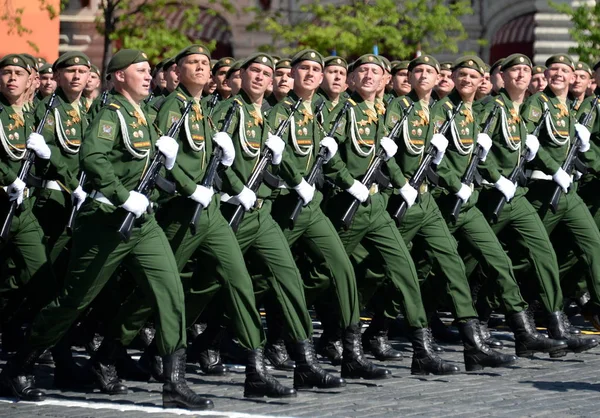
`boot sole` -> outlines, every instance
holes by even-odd
[[[163,408],[176,408],[180,409],[199,410],[203,410],[214,409],[214,405],[213,403],[201,406],[193,406],[182,404],[175,402],[164,402],[163,400]]]
[[[436,376],[448,375],[459,374],[460,372],[460,370],[456,370],[448,372],[442,373],[435,373],[426,371],[418,370],[412,370],[411,368],[411,375],[438,375]]]
[[[480,371],[485,370],[483,369],[487,367],[490,368],[498,368],[507,367],[516,364],[516,360],[511,362],[502,364],[503,365],[494,366],[490,366],[477,364],[465,365],[465,370],[468,372],[476,371]]]
[[[381,380],[393,377],[391,373],[380,376],[372,377],[360,375],[347,374],[341,373],[341,377],[345,379],[361,379],[361,378],[365,380]]]
[[[549,354],[551,358],[555,358],[564,357],[567,353],[568,349],[566,347],[555,347],[547,349],[541,350],[532,350],[520,351],[516,352],[517,357],[532,358],[535,353],[545,353]]]
[[[598,344],[597,342],[593,344],[587,344],[586,346],[575,349],[568,349],[568,351],[570,351],[574,353],[580,353],[591,349],[599,345]]]
[[[294,383],[294,389],[299,390],[310,389],[314,388],[323,389],[332,389],[341,388],[346,386],[345,382],[335,386],[331,385],[327,385],[309,384],[303,383],[305,384],[298,384]]]
[[[277,395],[273,394],[257,393],[250,393],[244,392],[244,397],[249,398],[261,398],[265,397],[272,398],[288,398],[297,397],[297,393],[290,394],[286,395]]]

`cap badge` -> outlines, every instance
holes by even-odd
[[[79,63],[80,60],[79,57],[74,57],[74,61],[75,63]]]

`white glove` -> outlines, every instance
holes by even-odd
[[[320,147],[323,147],[327,149],[327,153],[325,157],[325,163],[329,162],[337,152],[338,150],[338,145],[334,138],[332,137],[327,136],[322,139],[320,143]]]
[[[495,184],[494,182],[494,187],[500,191],[506,198],[507,201],[510,201],[514,197],[516,190],[516,185],[509,180],[505,176],[501,176],[499,180]]]
[[[462,184],[460,190],[455,194],[465,203],[466,203],[470,197],[472,193],[472,188],[464,184]]]
[[[591,135],[588,129],[583,125],[579,123],[575,123],[575,129],[577,133],[581,140],[581,143],[579,147],[579,151],[582,152],[587,152],[590,148],[590,137]]]
[[[579,171],[575,170],[574,175],[574,180],[580,180],[583,175],[584,174]]]
[[[559,168],[557,172],[552,176],[553,180],[562,188],[565,193],[567,193],[572,181],[571,177],[561,168]]]
[[[277,136],[273,135],[269,133],[267,141],[265,142],[265,146],[271,150],[273,154],[272,163],[274,165],[278,165],[281,163],[283,152],[285,148],[285,144],[281,138]]]
[[[399,191],[401,195],[408,205],[409,209],[414,203],[418,195],[418,191],[407,182],[406,182],[404,186],[403,187],[399,189]]]
[[[525,144],[528,150],[526,157],[527,162],[528,162],[532,161],[535,157],[539,149],[539,141],[537,137],[533,135],[529,134],[528,134],[526,138]]]
[[[201,185],[197,185],[196,189],[194,192],[189,198],[201,204],[205,209],[209,205],[214,194],[213,188],[207,188]]]
[[[156,145],[158,149],[165,157],[165,168],[170,171],[174,166],[178,151],[179,146],[175,139],[167,136],[162,136],[157,140]]]
[[[77,210],[79,210],[82,205],[87,197],[87,193],[83,190],[81,186],[78,186],[74,191],[73,189],[72,196],[71,194],[73,204],[75,205]]]
[[[222,149],[223,153],[221,160],[221,164],[227,167],[231,166],[235,158],[235,151],[231,137],[229,136],[227,132],[217,132],[213,138],[213,141]]]
[[[254,205],[256,201],[257,198],[255,193],[251,190],[245,186],[244,186],[243,190],[239,194],[235,196],[244,208],[247,211],[251,209]]]
[[[9,200],[12,201],[17,200],[17,207],[22,203],[23,199],[23,193],[26,185],[20,178],[16,178],[14,182],[10,184],[7,188],[7,193],[9,196]]]
[[[437,151],[436,155],[433,161],[434,165],[439,165],[443,158],[448,145],[448,140],[444,135],[440,134],[434,134],[431,140],[431,145],[435,147]]]
[[[393,140],[388,137],[382,137],[380,141],[380,145],[384,150],[386,154],[386,156],[385,160],[387,161],[391,159],[396,153],[398,149],[397,145]]]
[[[355,179],[353,185],[346,191],[349,193],[361,202],[361,203],[366,201],[369,197],[369,189],[362,183],[356,180]]]
[[[482,150],[481,157],[480,161],[483,162],[485,161],[490,150],[492,146],[492,141],[488,134],[483,133],[479,133],[477,137],[477,143],[481,146]]]
[[[138,218],[145,213],[149,205],[149,201],[146,196],[138,192],[134,191],[130,191],[128,198],[122,206],[126,210],[134,214]]]
[[[37,156],[41,159],[47,160],[50,159],[51,153],[50,149],[46,143],[42,135],[38,134],[39,133],[32,132],[29,136],[26,142],[26,147],[34,151]]]
[[[303,200],[304,202],[304,206],[308,205],[314,196],[315,190],[315,185],[311,186],[305,179],[302,179],[301,183],[294,187],[294,189]]]

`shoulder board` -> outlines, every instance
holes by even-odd
[[[292,106],[295,104],[290,101],[286,100],[285,99],[283,103],[291,107]]]
[[[112,102],[106,106],[109,109],[115,111],[119,109],[120,109],[121,106],[113,102]]]
[[[443,104],[450,110],[451,110],[455,107],[454,106],[450,100],[448,100]]]
[[[501,106],[504,106],[505,105],[503,101],[501,99],[497,98],[496,97],[495,102]]]
[[[180,101],[185,103],[187,100],[186,96],[180,93],[177,93],[177,97]]]
[[[243,102],[238,98],[237,98],[233,99],[233,100],[238,103],[239,106],[243,106]]]
[[[356,106],[357,104],[353,99],[349,98],[347,100],[352,106]]]
[[[541,93],[540,96],[545,102],[549,102],[549,98],[543,93]]]
[[[159,111],[165,100],[165,98],[164,96],[160,98],[156,100],[156,101],[153,105],[152,103],[152,108],[154,108],[154,110]]]

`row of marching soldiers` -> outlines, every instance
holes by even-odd
[[[59,86],[33,107],[29,106],[36,65],[23,55],[11,54],[0,60],[0,211],[2,222],[2,340],[4,352],[14,351],[0,374],[1,394],[36,402],[46,396],[35,384],[34,365],[53,356],[55,387],[79,389],[94,384],[107,394],[128,393],[120,378],[163,382],[163,406],[196,409],[213,408],[213,402],[194,393],[185,383],[186,362],[199,363],[204,374],[227,374],[219,356],[220,339],[228,328],[245,354],[244,397],[296,397],[298,389],[344,387],[347,379],[385,379],[392,373],[366,358],[365,350],[382,362],[402,359],[387,339],[389,324],[402,313],[413,349],[411,374],[446,374],[461,372],[458,366],[441,358],[429,324],[439,323],[438,310],[449,309],[458,328],[467,371],[514,365],[518,358],[541,353],[557,358],[595,348],[598,339],[582,336],[564,314],[564,294],[590,294],[581,312],[597,325],[600,302],[600,237],[596,218],[598,194],[594,192],[598,160],[598,90],[572,108],[568,92],[576,76],[576,65],[568,55],[551,56],[540,73],[525,54],[513,54],[489,70],[479,57],[469,55],[443,66],[429,54],[392,65],[385,58],[367,53],[348,65],[344,59],[304,49],[289,60],[258,53],[238,62],[225,57],[211,68],[210,54],[203,45],[192,45],[161,65],[152,78],[147,57],[141,50],[120,50],[109,61],[106,77],[113,86],[87,106],[81,98],[92,68],[87,57],[79,52],[64,53],[50,68]],[[73,361],[71,347],[89,323],[104,337],[85,368]],[[503,344],[490,335],[487,324],[493,310],[503,312],[515,338],[516,356],[496,350]],[[156,331],[137,363],[125,351],[151,321]],[[293,370],[293,389],[267,372],[265,357],[277,368]],[[309,307],[314,307],[324,331],[314,348]],[[321,368],[315,352],[341,367],[341,378]],[[187,331],[201,318],[208,325],[186,348]],[[360,312],[366,305],[374,315],[364,334],[361,329]],[[541,74],[548,86],[537,92],[529,90],[533,76]],[[264,332],[258,306],[265,306],[269,335]],[[537,332],[535,320],[547,327],[548,336]],[[480,91],[493,85],[498,88],[493,96]],[[536,319],[526,301],[537,301]]]

